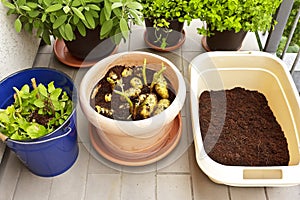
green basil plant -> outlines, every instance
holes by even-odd
[[[71,41],[75,39],[74,30],[77,28],[81,35],[85,37],[87,29],[95,29],[96,26],[101,25],[101,31],[99,34],[100,39],[104,39],[112,36],[117,45],[123,39],[127,39],[130,30],[129,21],[131,21],[136,24],[141,24],[142,6],[139,2],[139,0],[1,0],[3,5],[8,8],[8,15],[15,14],[17,17],[14,24],[17,32],[19,32],[23,29],[29,32],[34,33],[45,41],[45,43],[50,44],[50,37],[51,35],[59,39],[63,39],[67,41]]]

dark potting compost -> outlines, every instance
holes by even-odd
[[[199,98],[199,118],[200,128],[205,150],[210,158],[221,164],[236,166],[286,166],[289,162],[289,154],[287,141],[281,128],[268,104],[267,100],[263,94],[254,90],[249,90],[239,87],[233,88],[234,89],[211,91],[204,91]]]
[[[162,69],[157,72],[153,70],[146,68],[144,62],[144,66],[129,66],[117,65],[110,68],[103,78],[97,83],[91,95],[91,99],[90,104],[97,112],[107,117],[118,120],[141,120],[158,114],[168,107],[172,103],[175,98],[175,95],[168,79],[163,76],[163,72],[166,68],[162,65]]]

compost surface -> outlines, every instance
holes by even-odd
[[[205,150],[210,157],[215,161],[224,165],[243,166],[283,166],[288,165],[289,159],[288,144],[281,128],[268,104],[267,100],[263,94],[257,91],[251,91],[239,87],[233,89],[213,91],[204,91],[199,98],[199,122]]]
[[[143,80],[142,73],[142,66],[129,66],[131,67],[120,65],[116,65],[108,70],[104,77],[98,82],[95,88],[99,88],[94,98],[93,96],[90,103],[92,107],[96,110],[96,106],[101,106],[106,111],[99,113],[109,118],[126,121],[137,120],[141,120],[145,118],[138,113],[133,117],[130,113],[128,105],[125,99],[120,96],[120,95],[115,93],[114,90],[118,90],[121,91],[122,89],[117,85],[114,89],[109,82],[107,78],[111,76],[112,71],[118,79],[122,79],[123,90],[128,90],[131,86],[130,81],[134,76],[142,80]],[[153,76],[156,71],[150,69],[146,69],[147,85],[144,84],[139,95],[135,97],[130,97],[131,101],[135,104],[139,101],[139,96],[143,94],[148,94],[152,93],[156,95],[158,101],[162,99],[158,93],[154,90],[150,92],[150,85],[152,81]],[[169,80],[165,78],[167,82],[168,88],[167,88],[169,96],[168,98],[171,104],[176,96]],[[132,74],[125,77],[121,76],[125,68],[132,70]],[[111,94],[111,100],[109,101],[105,100],[107,94]]]

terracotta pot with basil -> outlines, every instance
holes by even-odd
[[[144,38],[147,45],[154,49],[162,51],[170,51],[178,48],[182,45],[185,40],[185,33],[183,29],[184,23],[186,21],[188,25],[192,19],[191,14],[192,9],[189,4],[189,1],[185,0],[167,0],[163,1],[159,0],[141,0],[144,9],[142,11],[144,17],[146,28]]]

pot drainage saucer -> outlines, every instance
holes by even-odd
[[[90,61],[84,60],[79,59],[71,55],[66,46],[63,40],[57,40],[59,39],[55,40],[53,47],[54,53],[57,59],[64,64],[68,65],[68,66],[80,68],[90,67],[97,63],[100,60],[94,60]],[[113,51],[108,55],[110,55],[115,53],[118,47],[119,46],[116,46]]]
[[[162,48],[151,43],[147,38],[148,38],[147,33],[147,31],[144,32],[144,40],[147,45],[151,48],[155,50],[163,52],[167,52],[175,50],[181,47],[185,41],[186,37],[185,31],[183,29],[182,32],[182,37],[178,42],[177,44],[173,46],[167,47],[164,49],[162,49]]]
[[[98,135],[95,129],[95,127],[90,124],[89,127],[89,132],[91,143],[95,150],[102,156],[108,160],[115,163],[126,166],[144,166],[150,164],[151,164],[162,159],[172,152],[172,151],[177,145],[180,140],[182,132],[182,122],[181,117],[179,114],[174,120],[174,124],[170,132],[169,133],[169,137],[165,143],[159,150],[154,153],[148,155],[150,156],[146,157],[139,158],[131,157],[123,157],[112,152],[108,149]]]

